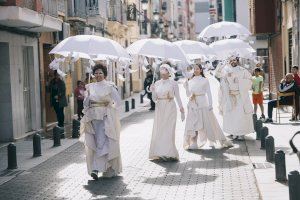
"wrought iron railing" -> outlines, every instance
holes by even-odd
[[[57,0],[42,0],[43,12],[44,14],[49,15],[54,17],[58,17],[58,7]]]

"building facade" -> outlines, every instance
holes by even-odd
[[[0,124],[0,141],[4,142],[19,139],[42,129],[42,116],[41,112],[42,108],[40,88],[40,75],[39,64],[40,66],[39,42],[42,34],[48,32],[61,31],[62,27],[62,20],[58,19],[57,10],[47,9],[48,1],[31,0],[33,1],[9,0],[4,2],[0,3],[0,41],[1,69],[0,86],[1,90],[4,94],[0,101],[0,111],[1,115]]]

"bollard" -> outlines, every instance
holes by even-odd
[[[263,126],[262,120],[257,120],[255,125],[256,129],[255,128],[256,132],[256,140],[259,140],[261,138],[260,133],[261,129]]]
[[[253,114],[253,123],[255,131],[256,131],[256,126],[257,118],[257,114]]]
[[[265,148],[266,144],[265,146],[266,137],[268,136],[269,132],[268,128],[266,127],[262,127],[260,132],[261,134],[261,148],[259,149],[265,149]]]
[[[42,155],[41,152],[41,136],[39,134],[35,134],[33,137],[33,157],[37,157]]]
[[[144,99],[142,98],[144,98],[143,94],[140,94],[140,102],[141,104],[144,103]]]
[[[300,198],[300,175],[298,171],[291,171],[288,175],[289,194],[290,200],[299,200]]]
[[[19,168],[17,166],[17,160],[16,147],[14,143],[10,143],[7,148],[8,161],[8,165],[7,169],[15,169]]]
[[[286,170],[285,157],[285,153],[281,150],[277,150],[275,154],[275,167],[276,177],[276,181],[284,181],[288,180],[286,178]]]
[[[274,139],[272,136],[267,136],[265,140],[266,156],[267,163],[268,162],[273,162],[274,160],[274,154],[275,150]]]
[[[72,138],[79,138],[80,123],[80,121],[75,119],[73,119],[72,124]]]
[[[61,132],[60,128],[56,126],[56,127],[53,128],[53,137],[54,145],[53,145],[54,147],[61,146],[61,140],[60,142],[61,136]]]
[[[129,112],[129,101],[126,100],[125,103],[125,112]]]
[[[131,108],[134,109],[135,109],[135,99],[133,97],[131,100],[132,104],[131,102]]]

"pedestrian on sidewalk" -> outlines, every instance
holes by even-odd
[[[147,72],[146,77],[144,81],[144,88],[145,92],[147,95],[147,97],[150,101],[150,106],[151,106],[149,110],[152,111],[156,110],[155,109],[155,103],[152,98],[152,92],[150,91],[150,87],[153,82],[153,73],[151,69]]]
[[[205,145],[208,140],[210,142],[210,146],[214,146],[218,141],[222,147],[227,147],[232,146],[231,142],[227,140],[213,112],[212,102],[212,98],[209,81],[204,75],[202,65],[197,63],[194,67],[194,73],[192,78],[184,83],[184,88],[186,89],[186,93],[189,98],[189,101],[187,107],[187,117],[185,129],[184,142],[184,149],[196,149],[200,148]]]
[[[253,110],[252,104],[249,95],[249,91],[252,85],[252,75],[245,68],[240,65],[238,56],[235,52],[229,59],[229,65],[225,65],[222,69],[219,69],[220,73],[217,73],[218,78],[221,78],[219,98],[219,108],[220,112],[223,116],[223,130],[231,135],[236,140],[244,140],[244,135],[254,132],[254,127],[252,118]]]
[[[263,101],[263,82],[264,80],[262,75],[261,77],[261,68],[256,67],[254,71],[254,75],[252,78],[252,99],[254,107],[254,114],[257,114],[257,110],[258,104],[261,110],[261,114],[262,113],[260,118],[261,120],[265,120],[264,110]]]
[[[54,108],[56,115],[59,127],[64,127],[64,107],[68,106],[67,105],[66,91],[66,87],[64,81],[60,79],[60,78],[56,70],[54,72],[54,77],[50,82],[50,98],[51,106]]]
[[[81,81],[77,81],[77,86],[74,93],[75,93],[76,101],[77,99],[77,111],[78,121],[79,119],[80,121],[83,116],[82,109],[83,111],[83,104],[85,88],[84,83]]]
[[[281,99],[275,99],[268,102],[268,117],[265,122],[266,123],[272,123],[273,121],[272,117],[273,113],[273,109],[277,107],[277,101],[279,101],[279,104],[282,105],[293,105],[293,101],[298,102],[299,102],[299,98],[300,90],[296,85],[296,82],[294,81],[294,77],[292,73],[287,73],[289,74],[286,74],[285,78],[281,80],[281,82],[278,87],[279,92],[282,93],[289,93],[294,92],[295,94],[295,98],[294,100],[292,96],[284,96],[279,98]],[[292,120],[296,120],[296,116],[298,116],[299,112],[299,104],[296,103],[295,107],[295,114],[292,118]]]
[[[179,88],[177,82],[172,79],[174,78],[169,78],[173,73],[171,67],[167,64],[162,64],[160,67],[160,74],[161,80],[157,81],[151,88],[153,99],[156,103],[156,107],[153,127],[152,136],[149,154],[149,159],[154,160],[159,160],[161,159],[165,161],[171,160],[175,161],[179,159],[178,152],[175,143],[175,132],[176,126],[177,112],[176,105],[174,99],[175,98],[178,106],[182,115],[182,120],[184,120],[184,110],[181,99],[179,93]]]
[[[300,89],[300,81],[299,72],[299,68],[298,66],[294,66],[292,67],[292,71],[294,78],[294,80],[298,88]],[[300,99],[298,95],[298,97],[299,101],[295,103],[299,105],[297,106],[300,106]],[[291,118],[293,119],[290,119],[290,121],[294,121],[295,119]],[[298,116],[299,118],[299,114],[297,117],[296,115],[296,119],[298,118],[299,120]]]
[[[98,173],[103,173],[103,177],[112,177],[118,175],[122,170],[120,150],[120,121],[118,115],[118,109],[121,104],[121,99],[114,84],[105,80],[107,76],[107,68],[101,64],[97,64],[93,69],[93,73],[95,77],[96,82],[86,85],[86,89],[84,103],[83,117],[81,120],[81,129],[80,131],[81,135],[80,140],[84,143],[85,147],[86,159],[88,172],[96,181],[98,178]]]

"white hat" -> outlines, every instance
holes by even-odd
[[[168,73],[172,76],[173,76],[175,72],[173,68],[169,67],[171,66],[167,64],[162,64],[160,67],[160,71],[164,70],[168,71]]]
[[[240,57],[239,53],[236,51],[231,51],[233,52],[229,53],[229,55],[227,59],[230,60],[235,59]]]

